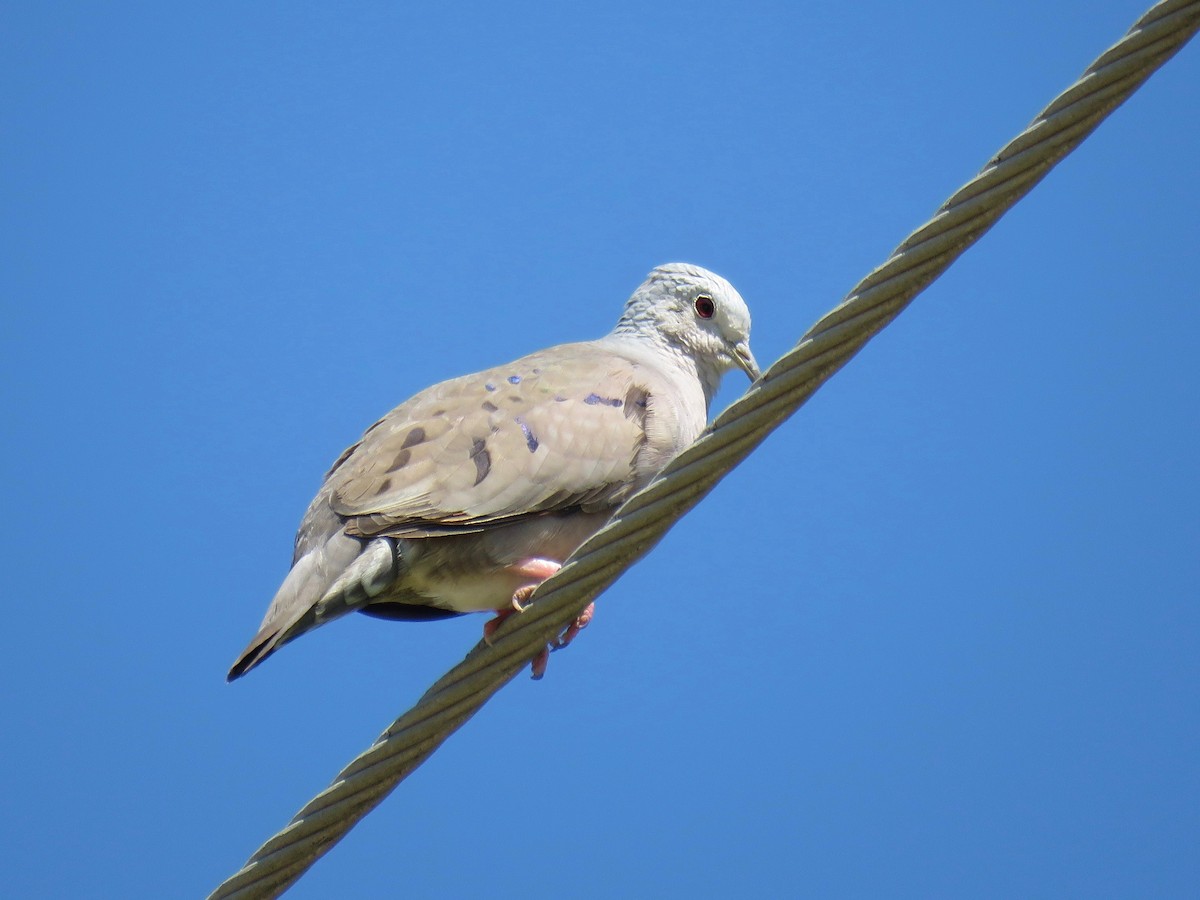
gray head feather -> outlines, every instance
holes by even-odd
[[[629,299],[613,333],[622,337],[633,337],[654,342],[675,353],[681,353],[692,359],[703,374],[717,377],[734,368],[741,368],[753,380],[759,378],[760,370],[750,350],[750,313],[742,297],[726,279],[698,266],[682,263],[670,263],[654,269]]]

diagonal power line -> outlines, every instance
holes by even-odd
[[[537,589],[532,607],[502,624],[490,647],[480,643],[297,814],[287,826],[257,850],[244,867],[219,886],[209,899],[274,897],[283,892],[524,667],[531,657],[576,618],[586,605],[658,542],[668,529],[886,325],[1089,134],[1200,29],[1200,0],[1163,0],[1142,16],[1119,42],[1103,54],[1022,132],[894,251],[887,261],[857,284],[842,303],[823,317],[691,446],[675,457],[649,485],[625,502],[606,527],[581,546],[560,571]]]

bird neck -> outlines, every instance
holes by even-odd
[[[658,332],[623,329],[619,326],[602,341],[628,358],[641,362],[666,373],[678,373],[679,377],[699,382],[704,396],[705,410],[709,410],[720,383],[722,372],[715,366],[697,358],[683,347]]]

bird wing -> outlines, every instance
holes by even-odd
[[[346,520],[347,534],[416,537],[473,531],[535,515],[577,508],[595,510],[617,506],[661,465],[663,454],[646,442],[677,444],[678,436],[662,433],[664,423],[654,422],[653,386],[662,381],[648,366],[592,343],[567,345],[527,356],[513,363],[447,381],[427,389],[391,411],[341,456],[327,477],[331,509]]]

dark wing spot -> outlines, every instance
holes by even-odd
[[[627,393],[625,399],[625,414],[627,418],[644,424],[648,399],[648,393],[642,388],[634,386]]]
[[[387,471],[393,472],[407,465],[411,458],[411,452],[407,447],[401,449],[394,459]]]
[[[474,485],[478,485],[488,474],[490,470],[490,455],[486,448],[486,441],[482,439],[477,439],[473,444],[470,456],[475,462],[477,473]]]
[[[416,425],[408,434],[402,444],[402,449],[406,449],[422,442],[426,441],[426,431],[421,427]]]
[[[534,453],[538,449],[539,441],[527,423],[523,421],[519,416],[513,420],[519,424],[523,432],[529,452]]]
[[[498,407],[490,401],[483,401],[482,408],[489,413],[493,413],[498,411]]]
[[[508,382],[514,385],[519,384],[522,379],[520,375],[512,375],[507,378]]]
[[[623,405],[623,401],[617,398],[609,398],[603,397],[595,393],[591,393],[585,398],[584,402],[590,405],[596,405],[600,404],[618,408]]]

